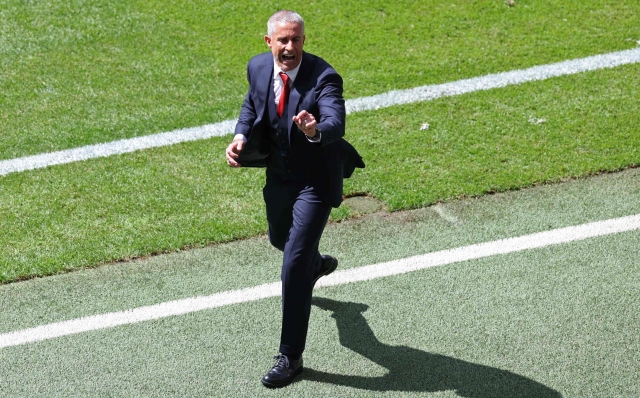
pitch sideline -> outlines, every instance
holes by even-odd
[[[420,255],[398,260],[339,271],[319,280],[315,287],[327,287],[397,275],[418,270],[492,256],[539,248],[640,229],[640,214],[590,223],[472,245]],[[84,317],[0,334],[0,349],[86,332],[174,316],[277,296],[281,295],[281,286],[279,282],[274,282],[237,290],[221,292],[206,296],[177,300],[116,312]]]

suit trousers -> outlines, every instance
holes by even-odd
[[[304,351],[310,314],[314,273],[321,268],[322,260],[318,249],[320,240],[331,211],[331,206],[321,200],[314,188],[299,180],[283,181],[267,178],[267,182],[263,190],[268,223],[268,233],[271,244],[283,252],[283,261],[281,274],[282,286],[282,326],[280,346],[280,353],[297,358]]]

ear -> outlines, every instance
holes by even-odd
[[[270,36],[266,35],[264,37],[264,41],[265,41],[269,48],[271,48],[271,40]]]

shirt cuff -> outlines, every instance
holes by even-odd
[[[245,144],[247,142],[247,138],[242,134],[236,134],[233,139],[234,141],[238,139],[242,139]]]
[[[321,141],[321,132],[320,130],[316,130],[317,134],[313,137],[306,136],[306,137],[308,141],[313,143],[317,143]]]

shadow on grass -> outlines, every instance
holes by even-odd
[[[468,362],[450,357],[430,353],[405,346],[395,346],[384,344],[377,339],[362,313],[369,307],[364,304],[337,301],[329,299],[313,297],[313,304],[322,309],[332,311],[337,324],[341,345],[365,357],[388,370],[386,375],[379,377],[354,376],[329,373],[306,368],[302,375],[302,379],[375,391],[439,392],[452,390],[462,397],[486,398],[505,397],[534,397],[541,398],[562,397],[560,393],[535,381],[508,371]]]

